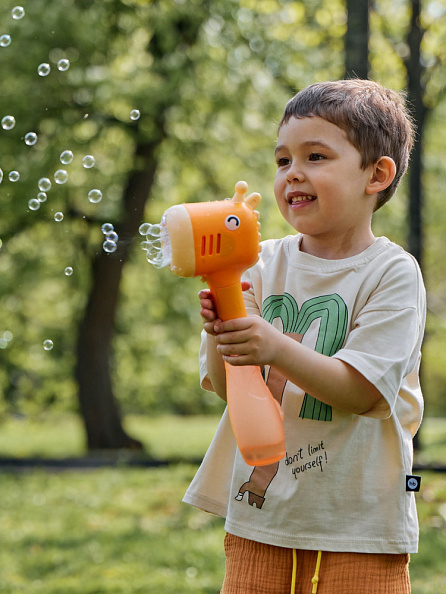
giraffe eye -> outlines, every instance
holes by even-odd
[[[240,220],[237,216],[233,215],[230,215],[226,217],[225,222],[225,226],[228,230],[232,231],[237,229],[240,225]]]

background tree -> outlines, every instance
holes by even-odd
[[[356,78],[367,79],[369,75],[369,24],[370,0],[346,0],[347,18],[347,26],[345,36],[345,78],[358,77]]]
[[[421,24],[421,0],[410,0],[411,12],[410,25],[407,36],[408,54],[404,61],[407,72],[407,97],[417,130],[411,161],[409,173],[409,233],[408,248],[422,267],[423,261],[423,189],[422,184],[424,127],[428,111],[424,98],[425,72],[421,54],[422,39],[425,32]]]
[[[139,49],[150,63],[146,75],[158,77],[158,95],[152,104],[150,132],[142,131],[136,123],[134,130],[134,147],[133,166],[123,187],[122,202],[122,213],[115,229],[121,239],[118,243],[118,249],[111,254],[101,251],[95,255],[92,264],[92,283],[84,315],[80,323],[77,345],[76,372],[82,416],[85,424],[89,449],[119,448],[124,447],[141,448],[140,442],[128,436],[122,426],[121,415],[113,390],[109,364],[122,270],[144,215],[145,205],[154,182],[158,163],[157,150],[166,137],[166,120],[168,111],[181,101],[182,85],[185,80],[194,77],[194,62],[191,58],[190,51],[196,43],[204,19],[209,15],[205,1],[199,10],[192,11],[183,6],[163,10],[154,6],[150,16],[155,19],[146,46]],[[117,2],[114,17],[116,24],[120,17],[128,12],[126,5]],[[137,27],[150,27],[147,12],[144,21]]]

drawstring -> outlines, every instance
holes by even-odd
[[[297,554],[295,549],[292,550],[293,556],[293,560],[292,579],[291,590],[291,594],[295,594],[296,581],[297,565]]]
[[[318,551],[317,561],[316,564],[315,573],[311,581],[313,585],[312,594],[317,594],[317,590],[319,579],[319,572],[320,568],[322,551]]]
[[[311,581],[313,586],[312,589],[312,594],[317,594],[317,591],[319,579],[319,572],[320,568],[322,551],[318,551],[315,573]],[[297,553],[295,549],[292,550],[293,556],[292,581],[291,588],[291,594],[295,594],[296,581],[297,567]]]

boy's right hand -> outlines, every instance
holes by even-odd
[[[200,300],[200,314],[203,320],[203,328],[207,333],[215,336],[216,334],[215,329],[214,331],[215,322],[217,319],[217,315],[214,301],[212,297],[211,293],[209,289],[204,289],[199,292],[198,296]]]

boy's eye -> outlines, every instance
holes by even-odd
[[[309,156],[309,160],[312,161],[317,161],[325,159],[325,156],[321,154],[317,153],[311,153]]]
[[[278,167],[280,167],[288,165],[290,163],[290,159],[286,158],[287,157],[283,157],[281,158],[277,158],[276,161]]]

